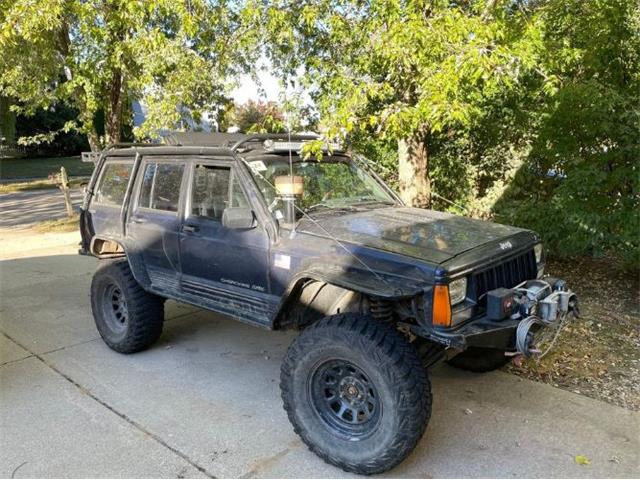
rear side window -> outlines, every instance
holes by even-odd
[[[194,172],[191,215],[220,221],[225,208],[230,207],[248,207],[249,205],[239,183],[229,168],[205,165],[197,165]]]
[[[95,194],[95,202],[106,205],[111,205],[118,206],[122,205],[126,191],[132,168],[132,163],[107,163],[104,168],[100,183]]]
[[[162,211],[177,212],[178,208],[182,178],[185,166],[184,164],[170,163],[147,163],[144,169],[138,204],[138,206]]]

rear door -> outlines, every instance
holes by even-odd
[[[181,222],[182,201],[181,196],[187,162],[172,158],[149,156],[143,158],[136,183],[135,198],[132,202],[132,208],[127,225],[128,234],[135,246],[137,258],[141,260],[147,272],[152,286],[155,290],[175,295],[179,290],[180,263],[179,246],[179,233]]]
[[[98,178],[94,190],[94,195],[88,209],[91,215],[93,230],[102,237],[116,238],[122,236],[121,211],[132,170],[134,161],[133,157],[111,157],[106,159]]]
[[[250,229],[229,229],[222,224],[222,214],[227,207],[250,207],[246,194],[231,162],[194,160],[190,175],[188,196],[185,206],[185,217],[180,237],[183,294],[195,296],[214,309],[242,318],[261,323],[269,322],[278,300],[270,294],[268,267],[270,241],[267,234],[260,225]]]

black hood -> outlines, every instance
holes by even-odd
[[[323,229],[340,241],[409,256],[433,263],[441,264],[465,252],[481,246],[489,247],[494,243],[496,252],[506,253],[533,243],[536,239],[535,233],[526,230],[495,223],[467,218],[437,211],[405,207],[391,207],[353,212],[324,212],[313,217],[322,228],[307,219],[300,221],[298,231],[327,237]]]

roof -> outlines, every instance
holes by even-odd
[[[101,152],[83,152],[82,159],[86,162],[94,162],[102,155],[111,156],[130,156],[142,151],[147,155],[171,155],[175,154],[188,155],[203,155],[232,156],[233,152],[254,153],[258,154],[271,153],[264,146],[265,140],[272,140],[276,142],[300,142],[320,139],[320,135],[312,134],[291,134],[287,133],[275,134],[210,133],[204,132],[174,132],[164,137],[164,144],[144,143],[122,143],[110,145]]]
[[[284,142],[317,140],[321,138],[318,134],[301,134],[279,133],[257,134],[206,132],[175,132],[165,136],[165,142],[167,145],[194,146],[200,146],[230,148],[235,151],[241,148],[252,149],[249,145],[258,143],[257,149],[262,149],[262,143],[266,140],[280,141]]]

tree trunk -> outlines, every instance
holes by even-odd
[[[15,136],[16,134],[16,120],[14,112],[10,111],[11,104],[11,100],[7,97],[0,96],[0,146],[2,144],[11,146],[15,145],[16,140]]]
[[[431,193],[428,164],[428,154],[426,142],[426,135],[420,134],[415,135],[398,141],[399,166],[399,181],[400,197],[407,205],[416,207],[427,208],[430,206],[431,198]]]
[[[102,147],[99,136],[95,131],[95,130],[92,126],[92,130],[88,133],[87,132],[87,137],[90,148],[92,152],[97,152],[102,150]]]
[[[120,69],[114,69],[111,81],[109,87],[109,101],[105,124],[106,142],[107,144],[111,144],[120,142],[120,135],[122,120],[122,110],[123,104],[122,99],[123,95],[122,88],[122,73]]]

